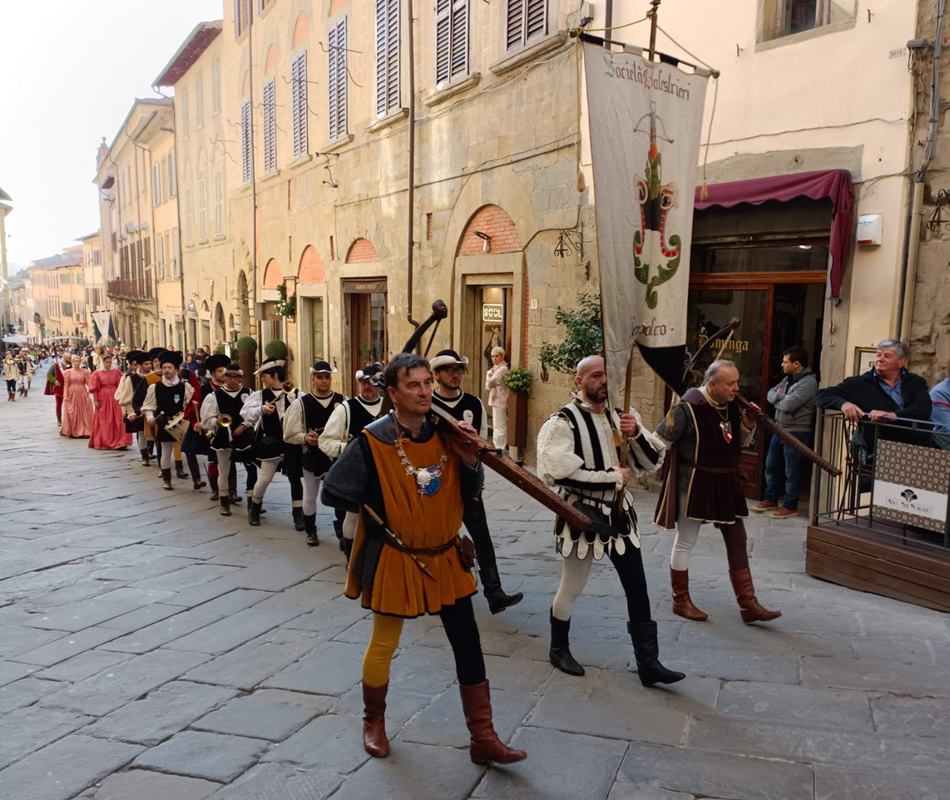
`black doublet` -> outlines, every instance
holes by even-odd
[[[311,392],[302,397],[302,402],[307,432],[315,431],[318,435],[322,433],[334,409],[345,401],[344,395],[334,392],[325,407]],[[319,448],[307,445],[307,451],[302,454],[302,466],[319,478],[329,470],[332,462]]]
[[[462,392],[457,401],[448,401],[433,392],[432,402],[440,408],[461,422],[469,422],[477,431],[481,431],[483,420],[483,404],[476,396]]]

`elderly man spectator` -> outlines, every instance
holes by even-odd
[[[808,354],[805,348],[796,345],[783,352],[782,369],[785,376],[776,386],[769,390],[767,399],[774,406],[776,423],[810,448],[813,444],[814,410],[814,398],[818,388],[817,380],[808,365]],[[797,515],[801,475],[801,456],[797,451],[778,437],[774,435],[770,441],[766,462],[766,484],[763,500],[752,509],[757,512],[772,510],[771,518],[793,517]],[[784,482],[784,495],[782,509],[776,505]]]
[[[836,386],[820,390],[815,397],[815,404],[818,408],[840,410],[847,420],[854,423],[870,422],[906,426],[915,421],[930,422],[932,404],[926,380],[920,376],[909,372],[906,367],[909,353],[907,345],[898,340],[886,339],[878,344],[873,368],[864,374],[848,378]],[[873,453],[877,425],[860,424],[860,431],[869,455]],[[911,433],[899,433],[893,430],[881,434],[884,438],[915,443],[918,439]]]

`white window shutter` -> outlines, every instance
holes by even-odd
[[[328,40],[328,104],[329,134],[331,141],[347,134],[347,66],[346,49],[347,45],[346,24],[346,17],[329,31]]]
[[[274,172],[277,168],[276,137],[276,83],[274,78],[264,86],[263,99],[263,120],[264,172]]]
[[[308,110],[307,53],[303,52],[292,61],[291,68],[292,107],[293,137],[293,152],[295,159],[307,154],[309,148],[308,139]]]
[[[453,0],[452,6],[451,29],[451,76],[467,75],[469,71],[469,0]]]
[[[547,31],[547,8],[548,0],[525,0],[527,8],[525,30],[525,35],[524,39],[525,43],[545,35]]]
[[[250,183],[252,176],[252,169],[251,132],[250,128],[251,122],[251,105],[250,101],[246,101],[242,106],[241,111],[241,143],[242,165],[242,179],[243,183]]]
[[[436,47],[435,51],[436,61],[436,83],[440,84],[448,80],[451,74],[452,12],[452,0],[438,0],[436,8]]]
[[[222,237],[224,233],[223,218],[223,174],[221,170],[217,170],[214,174],[214,237]]]
[[[399,107],[400,95],[400,39],[399,35],[400,19],[400,0],[376,0],[377,47],[376,51],[377,83],[377,117],[384,117]]]
[[[186,244],[191,245],[193,242],[193,212],[192,187],[186,187],[185,192],[185,238]]]
[[[518,49],[523,43],[524,19],[524,10],[525,0],[507,0],[506,41],[506,50]]]
[[[199,241],[206,241],[208,237],[207,230],[207,203],[206,182],[204,178],[200,178],[197,184],[198,198],[198,218],[199,222],[198,231],[198,235]]]

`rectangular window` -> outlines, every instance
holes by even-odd
[[[161,181],[161,164],[156,162],[152,165],[151,174],[151,185],[152,203],[153,207],[157,207],[162,204]]]
[[[459,76],[466,76],[469,71],[468,53],[469,49],[469,38],[468,19],[469,15],[468,0],[437,0],[436,51],[436,85],[444,84]]]
[[[273,79],[264,86],[263,95],[263,167],[265,173],[276,171],[277,167],[276,124],[276,79]]]
[[[181,274],[181,255],[179,229],[174,227],[172,230],[172,253],[174,260],[174,278],[180,278]]]
[[[165,268],[164,245],[164,240],[162,236],[158,234],[156,244],[156,263],[158,274],[158,280],[165,280]]]
[[[819,28],[842,20],[854,18],[854,10],[848,11],[832,0],[763,0],[761,7],[761,41],[767,41],[802,32]]]
[[[347,134],[347,41],[346,18],[343,18],[336,26],[329,31],[328,44],[328,72],[329,134],[331,142]]]
[[[251,15],[251,0],[234,0],[234,10],[235,38],[239,38],[247,28],[249,24]]]
[[[547,0],[507,0],[506,50],[510,51],[519,49],[546,35],[547,29]]]
[[[217,58],[212,65],[212,92],[213,114],[218,114],[221,110],[221,79],[220,62]]]
[[[199,242],[203,242],[207,241],[208,235],[207,229],[206,182],[204,178],[200,178],[197,183],[198,205],[198,236]]]
[[[62,312],[62,316],[68,317],[72,317],[72,302],[64,302],[61,306]]]
[[[241,108],[241,147],[242,169],[242,182],[246,184],[251,182],[252,178],[251,122],[251,105],[250,101],[246,101]]]
[[[291,64],[292,116],[293,155],[295,159],[307,155],[309,147],[308,142],[308,95],[307,72],[307,53],[303,52],[294,59]]]
[[[399,0],[376,0],[376,111],[378,119],[385,117],[399,108],[400,100],[400,5]]]
[[[213,186],[214,194],[214,234],[215,238],[224,236],[223,209],[223,174],[221,170],[214,171],[214,182]]]
[[[187,139],[189,136],[189,97],[188,90],[186,89],[182,91],[181,98],[181,121],[182,135],[183,139]]]
[[[175,149],[169,151],[167,163],[167,174],[166,178],[168,189],[168,197],[177,197],[177,170]]]
[[[204,97],[203,76],[199,75],[196,79],[195,91],[196,97],[196,129],[202,128],[204,124]]]
[[[193,222],[192,191],[191,187],[186,187],[185,192],[184,225],[185,229],[185,242],[188,246],[193,244]]]

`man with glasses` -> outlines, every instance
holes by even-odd
[[[460,358],[454,350],[448,349],[439,352],[431,361],[431,367],[436,383],[432,396],[432,404],[458,420],[472,425],[482,439],[487,438],[487,417],[484,406],[479,398],[463,391],[460,387],[462,376],[467,371],[468,358]],[[482,497],[480,492],[477,497],[465,507],[463,522],[475,545],[484,594],[493,615],[521,602],[523,593],[506,594],[502,588]]]

